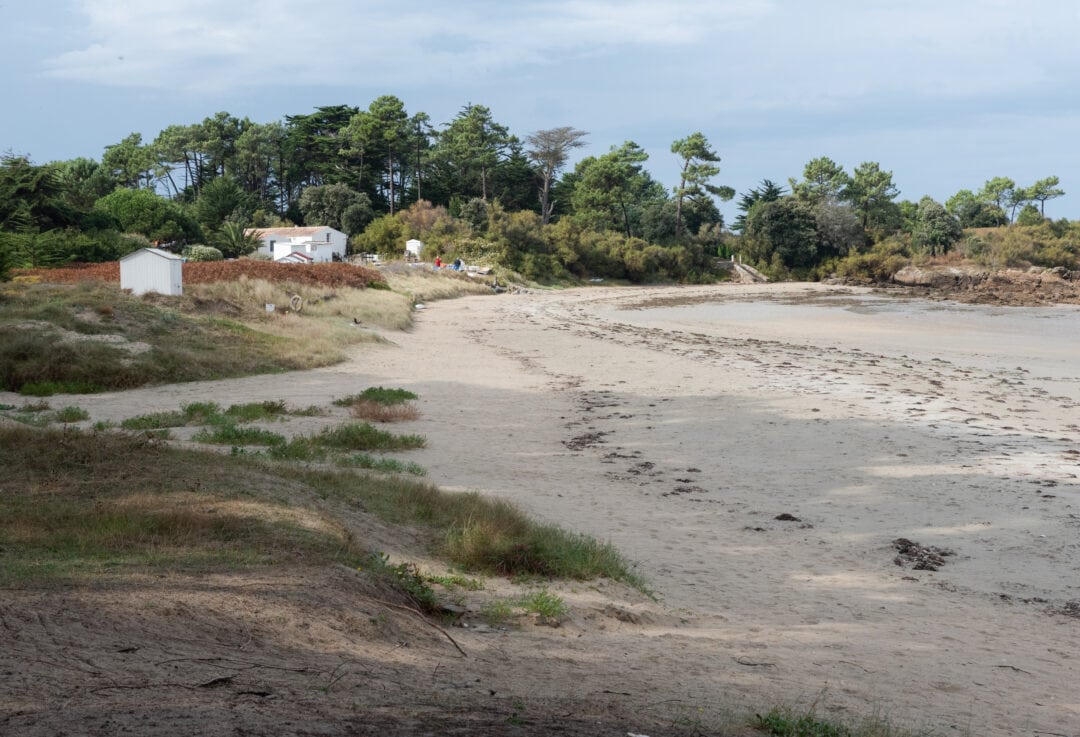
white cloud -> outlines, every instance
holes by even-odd
[[[594,129],[622,120],[708,127],[713,122],[769,116],[810,116],[881,120],[906,109],[926,111],[1027,105],[1040,98],[1075,109],[1080,57],[1073,50],[1080,21],[1071,0],[1035,0],[1024,5],[996,0],[817,0],[552,0],[444,2],[424,0],[393,6],[374,0],[324,0],[303,5],[292,0],[263,0],[255,7],[225,0],[171,0],[168,4],[123,0],[78,0],[76,7],[85,22],[71,49],[46,61],[47,76],[92,84],[218,95],[301,87],[333,90],[358,102],[371,91],[409,96],[418,89],[482,103],[528,111],[547,99]],[[531,117],[529,125],[559,124]]]
[[[731,0],[727,2],[576,0],[508,4],[420,2],[392,8],[381,2],[325,2],[310,4],[270,0],[255,7],[203,0],[174,0],[168,4],[132,3],[121,0],[81,0],[76,7],[86,23],[82,45],[46,61],[46,73],[53,77],[117,86],[216,88],[273,83],[335,84],[357,79],[357,75],[376,76],[388,83],[423,83],[438,75],[465,76],[556,60],[567,54],[588,56],[629,47],[697,44],[711,35],[746,25],[767,13],[772,4],[766,0]]]

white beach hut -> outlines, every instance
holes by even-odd
[[[415,239],[406,240],[405,249],[405,257],[407,261],[419,261],[424,245],[421,240]]]
[[[150,292],[156,292],[160,294],[177,296],[182,295],[182,267],[183,259],[178,255],[155,248],[144,248],[120,258],[120,280],[122,289],[130,289],[133,294],[140,295]]]

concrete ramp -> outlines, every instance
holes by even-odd
[[[770,280],[757,270],[745,264],[736,262],[734,265],[734,272],[738,277],[739,281],[743,283],[765,283]]]

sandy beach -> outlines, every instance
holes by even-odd
[[[462,645],[476,656],[467,675],[498,680],[508,692],[546,699],[614,699],[621,715],[672,704],[671,713],[697,713],[704,727],[720,709],[815,703],[826,716],[884,715],[897,724],[965,735],[1080,736],[1080,307],[974,307],[816,285],[723,286],[602,288],[472,297],[426,305],[413,331],[360,347],[347,364],[297,374],[171,386],[76,398],[95,420],[114,420],[212,398],[222,403],[285,398],[297,405],[321,403],[373,385],[405,387],[419,394],[422,417],[407,428],[428,437],[427,448],[401,456],[425,466],[435,484],[509,498],[532,515],[613,542],[644,574],[656,595],[604,603],[608,588],[568,584],[559,588],[575,611],[563,627],[497,634],[460,631]]]

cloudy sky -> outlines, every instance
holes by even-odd
[[[483,104],[519,138],[539,129],[568,125],[591,132],[583,156],[632,139],[647,149],[652,176],[672,187],[678,170],[670,142],[700,129],[723,157],[719,183],[744,191],[766,178],[786,183],[813,157],[829,156],[851,170],[862,161],[876,161],[893,173],[903,198],[917,200],[926,193],[941,201],[962,188],[978,189],[990,176],[1009,176],[1023,186],[1053,173],[1070,194],[1047,205],[1047,215],[1080,219],[1080,5],[1074,0],[549,0],[417,0],[395,3],[360,0],[168,0],[0,0],[0,26],[6,30],[1,76],[0,150],[29,155],[37,163],[80,156],[100,158],[105,147],[136,131],[149,141],[169,124],[191,124],[221,110],[264,123],[336,103],[365,107],[381,93],[402,98],[410,113],[426,111],[437,124],[447,123],[466,103]]]

